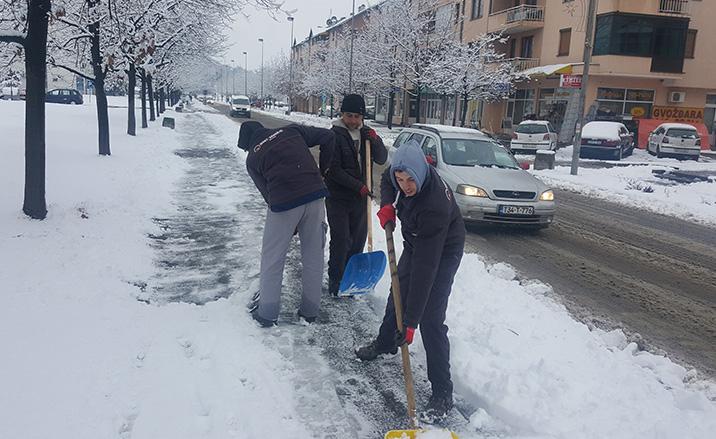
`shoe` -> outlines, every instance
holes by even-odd
[[[371,361],[377,358],[382,355],[388,354],[395,355],[398,349],[395,345],[389,346],[379,344],[377,338],[367,345],[360,347],[355,350],[356,356],[362,361]]]
[[[256,309],[250,312],[251,315],[254,320],[259,323],[260,326],[266,328],[270,327],[278,325],[277,324],[277,320],[272,320],[266,319],[262,317],[258,314],[258,307],[257,305]]]
[[[433,394],[430,398],[428,403],[424,410],[418,414],[419,419],[423,422],[429,424],[439,423],[447,418],[448,414],[453,407],[453,401],[452,394],[438,395]]]
[[[306,326],[311,324],[315,322],[317,317],[307,317],[301,314],[300,310],[298,311],[297,312],[297,316],[299,320],[299,323]]]
[[[329,289],[328,289],[330,296],[335,298],[336,297],[338,296],[339,284],[331,281],[329,281]]]

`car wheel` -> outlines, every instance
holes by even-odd
[[[74,101],[70,101],[69,103],[70,105],[74,105],[77,103]]]

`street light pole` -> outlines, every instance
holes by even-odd
[[[578,173],[580,151],[581,149],[581,130],[583,126],[585,99],[589,77],[590,66],[593,47],[595,18],[598,0],[589,0],[588,9],[587,24],[584,47],[583,58],[583,71],[581,88],[579,91],[579,106],[577,116],[577,121],[574,139],[573,152],[571,167],[571,175],[577,175]]]
[[[354,37],[355,31],[354,27],[355,7],[355,0],[353,0],[352,4],[351,27],[350,50],[349,73],[349,93],[353,92],[352,91],[353,85],[353,55]]]
[[[245,50],[243,53],[245,60],[245,82],[244,80],[245,95],[248,96],[247,85],[247,76],[248,72],[247,67],[247,53]]]
[[[235,83],[235,60],[232,59],[231,61],[232,65],[232,95],[234,95],[236,94]]]
[[[286,18],[291,22],[291,36],[289,48],[290,52],[289,51],[290,57],[289,62],[290,66],[289,71],[290,71],[289,78],[288,109],[285,114],[290,114],[292,109],[293,102],[292,98],[293,78],[292,74],[293,70],[293,33],[294,17],[290,16]]]
[[[261,44],[261,81],[260,94],[260,98],[263,105],[263,94],[264,94],[263,90],[264,68],[264,64],[263,66],[264,60],[264,40],[263,38],[259,38],[258,40]]]

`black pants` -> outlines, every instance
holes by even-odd
[[[355,254],[362,252],[367,238],[367,208],[365,199],[346,200],[327,198],[326,203],[327,216],[330,229],[330,237],[328,270],[329,280],[329,291],[335,294],[342,279],[347,261]]]
[[[422,319],[419,323],[420,332],[426,353],[428,379],[431,384],[433,395],[452,395],[453,387],[450,372],[450,344],[447,334],[449,329],[445,324],[446,310],[455,274],[461,261],[462,251],[443,254],[434,283],[427,302]],[[397,329],[395,310],[392,296],[389,296],[383,321],[379,330],[378,341],[381,345],[387,346],[394,345],[395,333]],[[410,299],[409,282],[411,267],[412,252],[406,245],[398,264],[398,271],[403,309]]]

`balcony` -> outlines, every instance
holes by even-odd
[[[536,67],[540,65],[540,58],[524,58],[518,57],[516,58],[509,58],[505,60],[509,62],[514,65],[515,71],[519,72]]]
[[[690,15],[689,10],[689,0],[659,0],[659,12],[664,14],[685,15]]]
[[[506,34],[513,34],[543,28],[545,11],[543,6],[521,5],[511,8],[491,13],[488,28],[488,32],[502,32]]]

